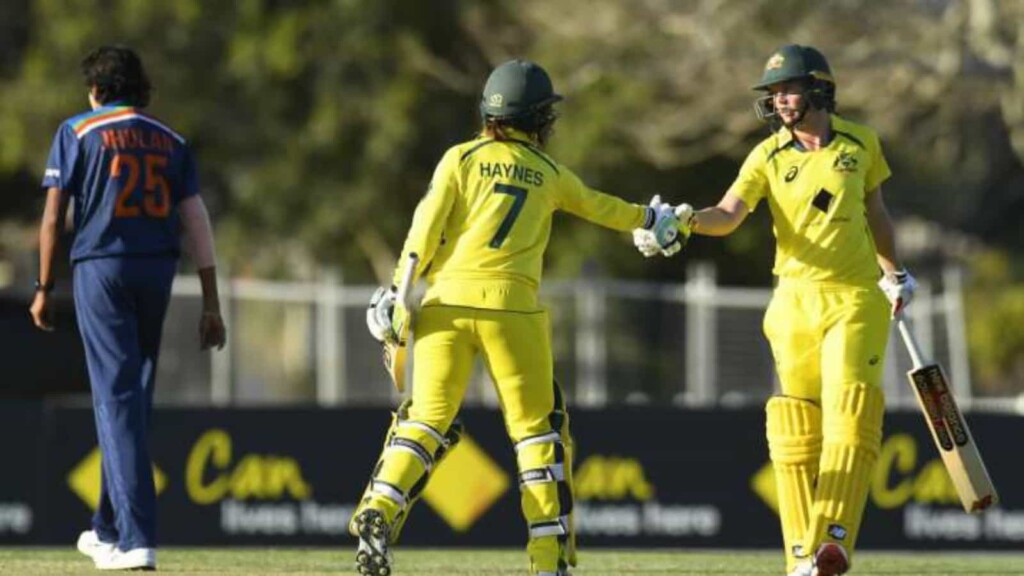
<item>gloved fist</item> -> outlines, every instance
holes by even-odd
[[[642,228],[635,228],[633,232],[634,245],[644,257],[649,258],[654,256],[662,251],[653,233],[649,230]]]
[[[683,237],[681,241],[684,246],[692,233],[693,221],[694,223],[695,212],[692,206],[683,202],[674,209],[678,222],[677,226],[679,234]]]
[[[372,296],[366,313],[367,326],[372,336],[380,342],[391,341],[396,341],[397,337],[392,326],[392,321],[397,293],[396,287],[379,287]]]
[[[678,236],[678,227],[679,221],[672,206],[670,204],[662,202],[659,195],[655,195],[650,202],[650,206],[654,211],[654,220],[649,229],[653,235],[655,240],[662,250],[666,249],[676,241]]]
[[[903,312],[912,299],[918,285],[913,276],[906,269],[902,269],[891,274],[884,274],[878,284],[892,305],[892,315],[894,318]]]
[[[691,205],[682,204],[674,208],[669,204],[661,202],[660,196],[656,195],[652,198],[650,206],[654,213],[653,222],[649,228],[638,228],[633,231],[634,243],[638,250],[646,257],[651,257],[660,252],[667,257],[674,255],[680,251],[690,236],[692,219],[694,211]]]

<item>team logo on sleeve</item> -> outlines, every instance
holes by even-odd
[[[854,153],[844,151],[839,153],[833,165],[833,169],[839,172],[856,172],[858,167],[858,161]]]
[[[61,174],[60,169],[54,168],[47,168],[45,171],[44,176],[48,178],[52,177],[53,178],[60,178]]]

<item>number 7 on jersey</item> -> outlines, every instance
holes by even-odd
[[[489,243],[489,248],[500,248],[502,244],[507,237],[521,212],[526,200],[528,191],[527,189],[511,185],[498,183],[494,185],[494,193],[511,195],[513,198],[513,202],[509,211],[499,226],[497,231]]]

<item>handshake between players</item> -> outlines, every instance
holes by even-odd
[[[649,205],[655,216],[653,225],[648,228],[637,228],[633,230],[634,245],[644,256],[649,258],[660,253],[666,257],[670,257],[680,251],[686,244],[692,231],[694,216],[694,211],[691,205],[684,203],[674,207],[668,203],[662,202],[659,195],[655,195],[651,200]]]

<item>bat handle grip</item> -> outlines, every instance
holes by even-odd
[[[405,269],[400,283],[397,289],[396,299],[407,309],[409,308],[409,295],[412,289],[413,279],[419,260],[418,254],[411,252],[408,256]]]
[[[925,360],[917,341],[909,325],[909,320],[905,318],[904,314],[901,312],[897,319],[897,326],[906,346],[912,362],[914,369],[920,368],[926,364]]]

